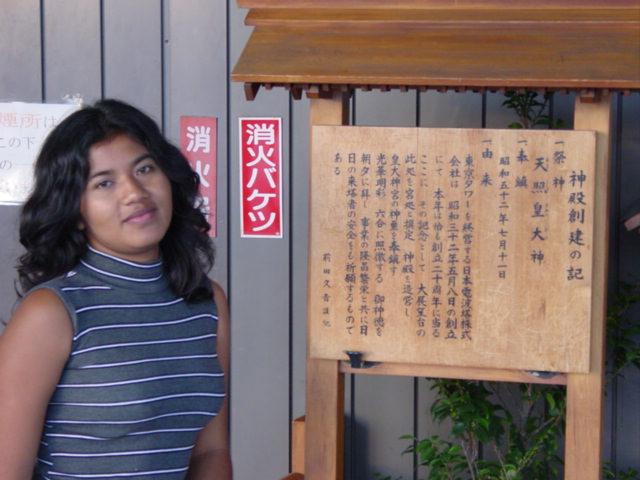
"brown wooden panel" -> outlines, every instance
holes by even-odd
[[[560,374],[549,377],[545,375],[540,376],[540,372],[529,372],[517,370],[499,369],[491,368],[457,367],[392,363],[381,363],[361,368],[354,368],[346,360],[340,363],[340,372],[362,375],[381,375],[408,376],[432,378],[440,378],[507,382],[566,385],[567,381],[567,374]]]
[[[534,28],[470,29],[462,31],[457,27],[442,27],[407,32],[403,29],[392,31],[374,29],[354,31],[327,31],[298,28],[274,29],[256,28],[232,74],[233,81],[267,83],[386,85],[494,87],[615,88],[640,88],[640,62],[637,25],[593,26],[587,32],[581,24],[555,29],[538,26]]]
[[[344,27],[353,27],[374,26],[378,28],[419,28],[438,25],[479,26],[517,25],[523,27],[543,22],[551,27],[562,23],[597,22],[601,24],[620,23],[629,24],[640,20],[627,9],[602,9],[594,8],[572,9],[533,8],[519,9],[492,8],[476,9],[426,9],[388,10],[372,8],[362,9],[348,9],[343,5],[339,8],[325,8],[313,9],[295,8],[283,10],[279,9],[251,9],[244,20],[247,25],[263,27],[309,27],[333,29]]]
[[[528,3],[519,1],[455,2],[441,0],[430,2],[368,2],[354,1],[313,3],[270,0],[248,1],[239,4],[251,8],[245,21],[255,29],[232,73],[232,80],[247,83],[247,98],[252,99],[261,85],[290,87],[294,92],[336,88],[349,89],[389,88],[446,89],[485,91],[501,91],[505,89],[544,90],[579,90],[609,89],[625,92],[640,89],[640,0],[578,2],[574,1]]]
[[[345,359],[345,349],[366,352],[366,360],[377,361],[539,370],[588,372],[589,366],[592,230],[595,180],[594,171],[595,136],[592,132],[385,128],[367,127],[315,127],[312,145],[312,213],[309,297],[311,357]]]

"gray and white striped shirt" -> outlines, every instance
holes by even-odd
[[[34,478],[53,480],[87,479],[176,480],[185,478],[196,437],[203,426],[217,414],[225,397],[223,376],[216,350],[217,310],[214,301],[188,303],[171,292],[160,261],[147,264],[135,264],[91,249],[74,270],[61,277],[35,287],[51,289],[60,297],[69,312],[74,328],[72,351],[48,408]]]

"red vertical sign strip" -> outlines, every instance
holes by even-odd
[[[216,236],[217,188],[217,117],[180,116],[180,127],[181,150],[193,168],[198,174],[200,178],[200,195],[198,201],[211,227],[209,234],[212,238]]]
[[[239,118],[240,136],[240,166],[241,196],[241,236],[246,237],[261,237],[282,238],[282,165],[281,142],[281,118]]]

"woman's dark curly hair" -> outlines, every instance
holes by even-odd
[[[160,247],[170,284],[175,293],[189,301],[211,298],[211,290],[203,279],[213,264],[214,252],[208,234],[210,227],[203,214],[195,204],[199,186],[199,178],[180,151],[166,140],[153,120],[138,109],[117,100],[101,100],[70,115],[54,128],[45,141],[35,164],[35,184],[32,192],[22,209],[20,220],[20,241],[27,251],[20,257],[17,269],[23,292],[34,286],[65,273],[74,267],[87,249],[87,239],[78,226],[81,219],[80,202],[87,183],[89,170],[89,151],[92,146],[121,134],[125,134],[145,147],[171,182],[173,209],[172,221]]]

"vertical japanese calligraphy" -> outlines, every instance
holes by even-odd
[[[213,117],[181,116],[180,123],[181,151],[189,161],[192,167],[200,179],[200,189],[198,202],[211,227],[209,234],[212,238],[216,236],[217,174],[217,119]]]
[[[312,357],[342,359],[346,350],[365,351],[368,360],[397,362],[563,371],[587,371],[589,357],[591,278],[595,137],[594,132],[356,127],[313,127],[309,307]]]
[[[239,118],[240,137],[240,170],[241,192],[241,233],[243,237],[282,237],[282,178],[281,139],[281,118]]]

